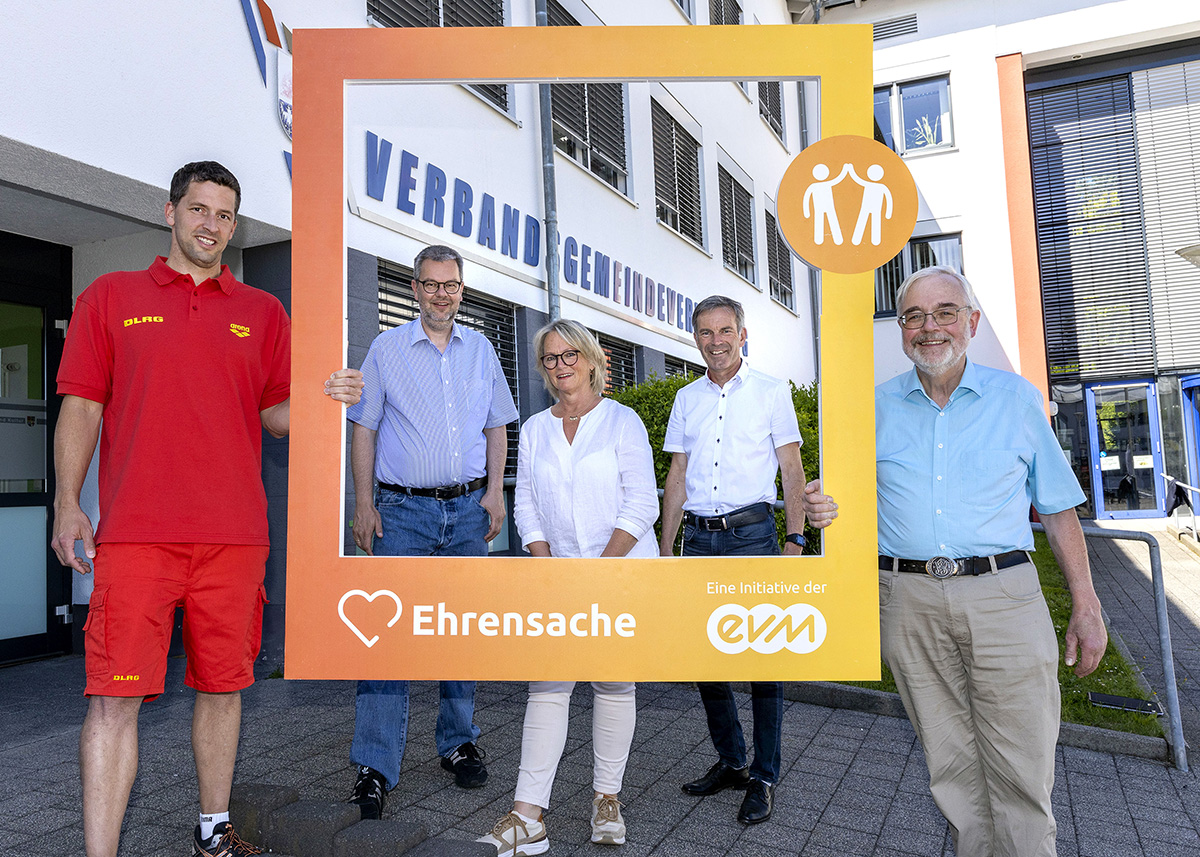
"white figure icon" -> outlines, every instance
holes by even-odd
[[[829,180],[831,170],[826,164],[818,163],[811,169],[814,180],[805,191],[802,202],[804,217],[813,219],[814,243],[820,246],[824,241],[826,223],[833,243],[840,245],[844,242],[834,203],[834,187],[848,176],[864,189],[858,217],[851,241],[854,246],[861,245],[868,222],[871,227],[871,244],[878,246],[881,242],[882,219],[891,219],[893,212],[893,197],[887,186],[880,181],[884,175],[884,168],[878,164],[871,164],[867,170],[867,180],[860,178],[850,163],[845,163],[836,179]]]
[[[881,225],[883,219],[891,219],[893,211],[893,199],[890,190],[880,181],[885,173],[883,167],[878,164],[872,164],[867,171],[868,180],[864,181],[855,172],[852,165],[846,164],[843,169],[843,174],[847,174],[864,189],[859,215],[852,238],[852,243],[856,246],[861,243],[868,221],[871,223],[871,244],[878,246],[881,242]]]
[[[828,180],[831,171],[827,165],[819,163],[812,168],[812,174],[816,181],[809,185],[804,194],[802,202],[804,217],[813,217],[814,227],[814,244],[823,245],[825,230],[824,225],[827,221],[833,242],[838,245],[842,245],[843,239],[834,204],[833,188],[845,176],[845,168],[836,180]]]

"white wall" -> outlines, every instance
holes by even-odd
[[[1003,155],[996,57],[1022,52],[1027,67],[1095,56],[1200,35],[1200,13],[1194,0],[1166,0],[1150,4],[1133,0],[1012,0],[964,3],[957,0],[871,0],[860,7],[842,6],[826,11],[821,24],[872,23],[916,13],[919,33],[875,42],[874,62],[876,86],[949,73],[954,140],[952,149],[908,155],[905,159],[918,185],[921,207],[916,235],[962,231],[964,268],[982,303],[986,320],[970,350],[973,358],[982,363],[1021,372]],[[899,348],[894,319],[876,321],[876,376],[881,381],[910,367]]]

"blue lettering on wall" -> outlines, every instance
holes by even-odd
[[[590,274],[592,265],[591,249],[588,245],[582,244],[580,253],[581,269],[579,285],[585,290],[591,290]]]
[[[381,140],[374,133],[366,131],[366,189],[367,195],[380,201],[383,199],[390,162],[392,146],[391,142],[385,139]]]
[[[494,250],[496,246],[495,235],[495,207],[494,198],[485,192],[482,196],[479,217],[479,229],[477,237],[478,243]]]
[[[415,214],[416,208],[415,202],[411,197],[411,193],[416,187],[417,183],[415,172],[419,164],[418,157],[402,149],[400,160],[399,191],[397,202],[397,208],[411,215]]]
[[[409,215],[416,215],[416,194],[422,194],[421,219],[444,229],[448,192],[450,196],[450,228],[455,235],[468,239],[474,231],[477,244],[495,252],[497,248],[497,229],[499,225],[499,252],[536,268],[541,258],[541,220],[527,213],[522,226],[522,211],[506,203],[500,214],[496,198],[488,193],[480,193],[478,200],[471,184],[462,178],[448,176],[440,167],[426,161],[422,188],[418,188],[418,170],[422,163],[416,154],[399,149],[397,210]],[[631,310],[692,333],[693,300],[573,237],[556,235],[563,249],[562,270],[564,280]],[[366,195],[382,202],[385,195],[394,143],[368,130],[365,135]]]
[[[468,183],[456,177],[454,184],[451,224],[452,231],[457,235],[464,237],[470,237],[472,230],[472,216],[471,207],[473,200],[473,190]]]
[[[609,290],[611,267],[611,261],[608,256],[596,250],[594,257],[593,291],[598,296],[609,297]]]
[[[564,239],[562,264],[564,279],[570,283],[577,283],[578,264],[577,262],[578,244],[574,237],[569,236]]]
[[[447,176],[442,170],[431,163],[427,162],[424,201],[422,219],[441,227],[444,221],[444,199],[447,189]]]
[[[525,223],[525,241],[524,262],[531,266],[537,266],[540,258],[540,223],[537,218],[526,214]]]
[[[501,252],[516,260],[518,254],[520,211],[505,203],[501,225]]]

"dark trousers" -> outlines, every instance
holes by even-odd
[[[751,776],[772,785],[778,782],[781,765],[781,734],[783,707],[782,682],[751,682],[753,719],[754,759],[750,769]],[[702,531],[693,525],[684,525],[683,556],[767,556],[780,554],[774,518],[773,514],[762,522],[715,532]],[[700,682],[699,689],[706,713],[711,738],[722,762],[735,768],[744,768],[747,763],[746,745],[731,685],[726,682]]]

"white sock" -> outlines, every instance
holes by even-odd
[[[538,819],[529,817],[521,813],[514,810],[515,814],[524,821],[529,824],[537,824],[541,822]]]
[[[229,812],[209,814],[200,813],[199,817],[200,835],[201,840],[204,841],[211,839],[215,828],[218,824],[229,821]]]

